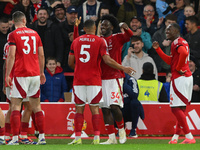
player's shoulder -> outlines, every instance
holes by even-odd
[[[178,37],[178,38],[174,40],[174,45],[179,45],[188,44],[186,40],[181,37]]]

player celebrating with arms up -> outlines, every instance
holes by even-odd
[[[122,144],[126,142],[126,133],[124,127],[124,122],[122,114],[120,107],[123,107],[123,93],[122,89],[123,83],[123,79],[125,76],[123,72],[119,70],[115,69],[112,68],[103,62],[101,63],[102,75],[102,89],[104,102],[100,105],[102,109],[106,130],[108,131],[109,139],[105,142],[99,144],[117,144],[114,127],[114,120],[115,120],[119,130],[119,142]],[[112,34],[113,33],[113,29],[117,27],[118,26],[118,22],[116,18],[114,16],[110,15],[104,15],[103,17],[102,15],[101,32],[102,36],[106,41],[108,45],[108,51],[110,55],[110,57],[120,64],[121,64],[122,48],[124,43],[128,42],[133,34],[133,32],[129,29],[127,24],[125,23],[120,23],[119,25],[122,30],[124,30],[124,33]]]
[[[107,46],[105,40],[95,35],[96,28],[94,20],[89,19],[84,22],[84,30],[86,34],[78,37],[73,41],[69,55],[68,63],[70,67],[74,69],[73,93],[72,99],[76,105],[76,113],[74,118],[75,130],[75,138],[70,144],[74,145],[77,144],[82,144],[81,137],[81,133],[84,120],[84,116],[83,114],[86,102],[88,102],[92,115],[92,121],[94,132],[94,137],[93,144],[99,144],[100,138],[100,122],[101,118],[99,112],[99,102],[102,101],[101,75],[101,71],[100,64],[102,59],[107,64],[112,67],[123,71],[129,74],[134,71],[131,67],[124,67],[112,59],[110,57],[106,50],[107,50]]]
[[[189,129],[186,119],[186,106],[190,104],[192,93],[193,83],[193,79],[192,74],[189,68],[189,48],[188,44],[184,39],[180,37],[180,27],[178,24],[174,23],[169,25],[166,29],[166,35],[167,39],[172,41],[171,48],[171,56],[166,55],[160,48],[159,45],[157,41],[153,42],[153,47],[157,52],[162,59],[169,65],[171,65],[171,70],[172,76],[170,91],[170,105],[172,113],[174,114],[177,120],[176,125],[175,133],[172,138],[169,142],[169,144],[176,144],[178,140],[181,131],[182,129],[185,134],[186,139],[180,144],[189,144],[196,143],[195,139],[194,138]]]

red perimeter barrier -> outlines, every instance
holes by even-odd
[[[175,119],[174,115],[171,112],[171,110],[168,104],[154,104],[147,103],[143,105],[145,113],[145,118],[143,122],[140,118],[138,124],[137,133],[140,135],[171,135],[174,133]],[[41,104],[45,115],[45,133],[48,134],[59,134],[57,135],[65,134],[69,135],[73,134],[73,129],[72,124],[75,112],[75,105],[70,103],[43,103]],[[196,135],[200,135],[200,104],[193,104],[187,107],[187,121],[192,134]],[[91,121],[91,114],[88,105],[86,105],[85,110],[84,116],[87,123],[87,127],[85,131],[86,134],[93,134],[93,129]],[[6,113],[8,108],[8,104],[6,103],[0,103],[0,107],[1,107],[4,113]],[[34,129],[32,124],[32,120],[30,120],[29,127],[29,134],[33,134],[34,133]],[[103,118],[102,116],[101,127],[101,134],[106,134],[106,132],[104,126]],[[131,127],[131,125],[129,122],[127,125],[127,132],[128,134]]]
[[[72,72],[64,72],[64,75],[67,76],[74,76],[74,73]],[[158,76],[166,76],[166,73],[164,73],[160,72],[159,74],[158,72]]]

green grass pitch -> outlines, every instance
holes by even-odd
[[[84,139],[82,140],[83,144],[81,145],[68,145],[66,144],[72,141],[72,139],[47,139],[47,145],[20,145],[16,146],[0,145],[0,150],[200,150],[200,139],[196,139],[196,144],[176,144],[172,145],[168,144],[169,139],[147,139],[149,138],[142,139],[138,138],[140,139],[128,139],[126,143],[125,144],[107,145],[91,145],[92,141],[92,139]],[[106,141],[106,139],[101,139],[101,142]],[[180,139],[179,142],[183,141],[183,139]]]

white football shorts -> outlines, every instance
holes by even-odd
[[[84,86],[73,86],[72,97],[72,102],[76,103],[75,104],[80,106],[84,106],[87,101],[90,105],[99,105],[100,102],[103,101],[102,94],[102,87],[100,86],[88,86],[82,85]]]
[[[10,92],[10,97],[19,98],[33,97],[36,98],[40,97],[40,76],[35,76],[31,77],[14,77],[12,82],[13,84],[13,86]]]
[[[100,102],[100,107],[103,108],[110,108],[111,105],[119,105],[122,109],[123,107],[123,78],[116,78],[118,79],[102,80],[102,86],[103,98],[104,100],[101,104]]]
[[[170,85],[170,107],[186,106],[189,105],[192,97],[193,82],[193,78],[192,76],[188,77],[182,76],[180,77],[175,79],[171,81],[172,83]]]

